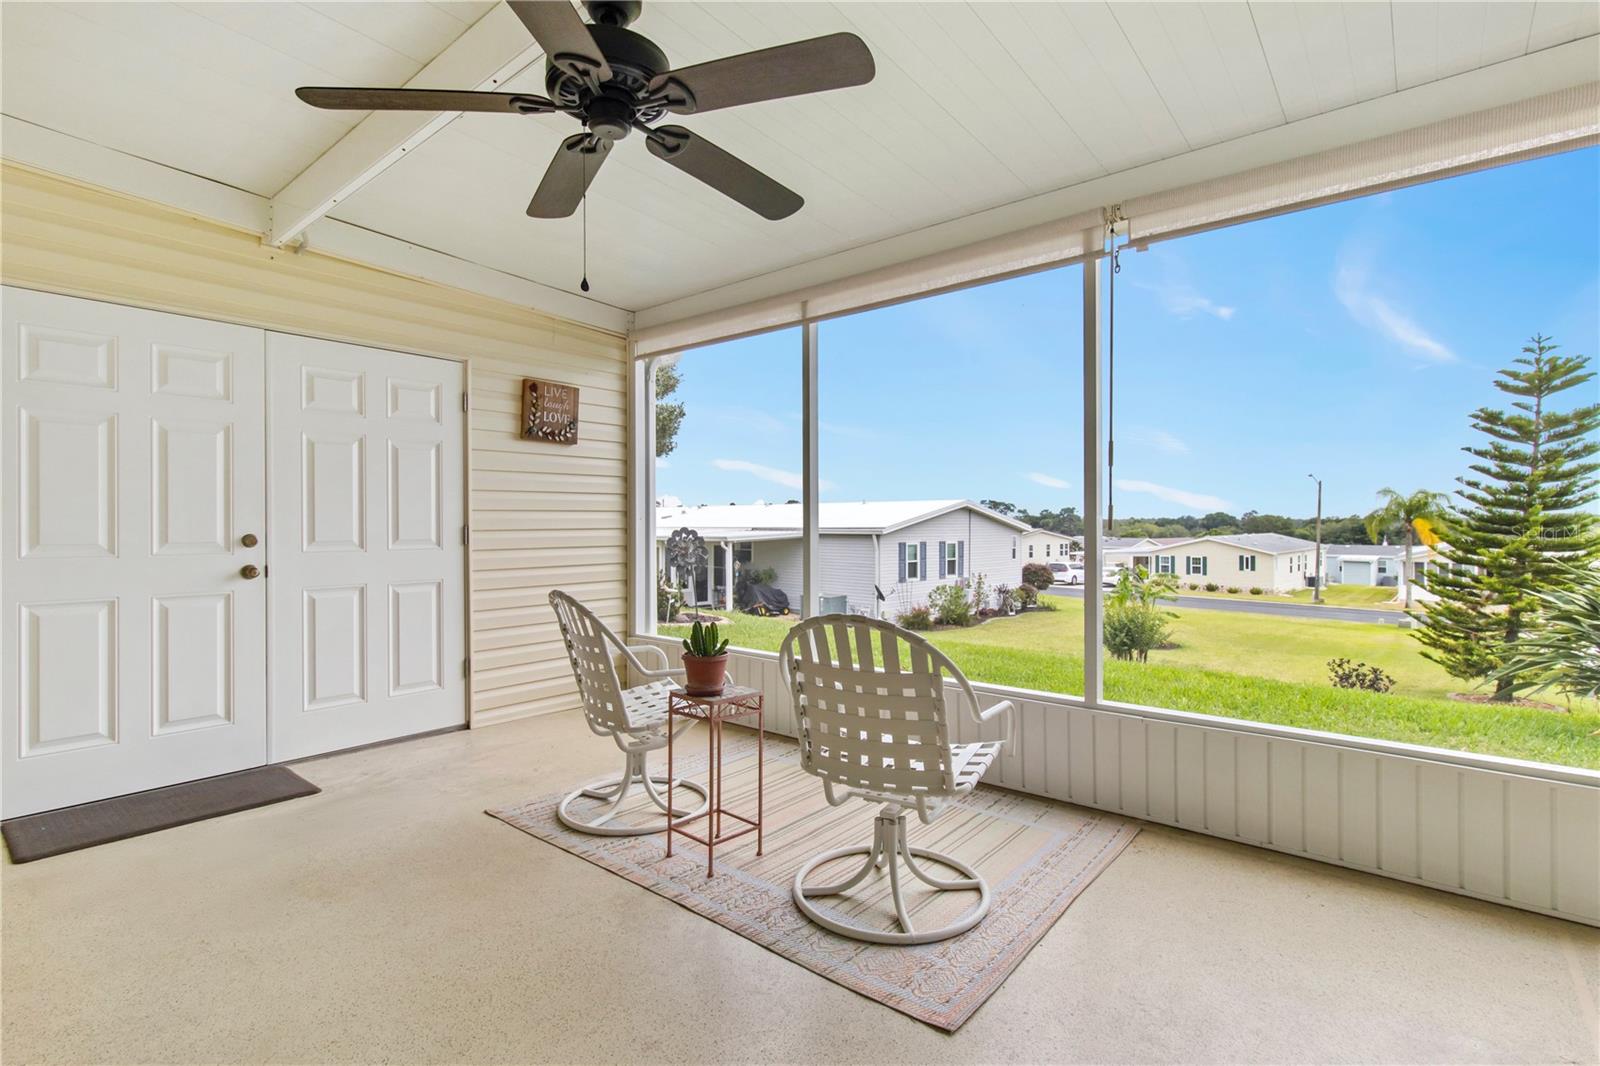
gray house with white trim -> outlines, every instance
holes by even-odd
[[[820,595],[824,609],[891,618],[910,608],[926,604],[929,592],[940,584],[982,576],[989,587],[1018,584],[1023,564],[1020,539],[1031,527],[967,500],[873,501],[819,504]],[[690,600],[716,609],[732,609],[733,586],[729,578],[745,567],[774,570],[774,582],[798,609],[803,597],[801,510],[799,504],[753,504],[745,505],[657,508],[658,553],[676,528],[693,528],[706,540],[709,558],[706,574],[697,576]]]

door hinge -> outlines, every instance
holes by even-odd
[[[464,391],[461,395],[461,408],[464,413],[470,411],[470,394]]]
[[[471,660],[469,656],[463,660],[463,672],[464,676],[470,678],[471,674]]]
[[[470,544],[470,536],[469,527],[465,525],[461,529],[461,542],[464,547]]]

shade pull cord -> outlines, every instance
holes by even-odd
[[[1114,481],[1113,475],[1115,456],[1114,418],[1115,414],[1115,280],[1120,271],[1120,250],[1116,242],[1116,225],[1121,219],[1119,207],[1107,211],[1110,242],[1110,268],[1108,280],[1107,351],[1107,445],[1106,509],[1105,530],[1107,536],[1115,535],[1114,498]]]

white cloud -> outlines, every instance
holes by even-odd
[[[1175,435],[1164,430],[1148,427],[1135,427],[1128,432],[1128,438],[1133,441],[1149,445],[1159,451],[1173,455],[1187,454],[1189,450],[1187,443]]]
[[[1038,472],[1030,472],[1025,475],[1027,479],[1043,486],[1054,489],[1065,489],[1069,487],[1069,482],[1050,475]]]
[[[1385,298],[1372,291],[1370,271],[1366,255],[1356,249],[1346,248],[1341,253],[1334,281],[1334,291],[1340,302],[1357,322],[1383,333],[1415,355],[1429,362],[1444,363],[1457,361],[1456,354],[1405,313],[1395,307]]]
[[[1163,290],[1161,294],[1164,305],[1168,311],[1181,317],[1187,318],[1198,312],[1208,314],[1225,321],[1230,320],[1236,312],[1236,307],[1218,304],[1207,297],[1191,290],[1186,285]]]
[[[1117,489],[1127,492],[1144,494],[1200,512],[1231,509],[1229,501],[1216,496],[1162,485],[1146,481],[1117,479],[1114,484]]]
[[[746,473],[753,476],[797,491],[802,488],[802,477],[800,473],[780,469],[744,460],[719,458],[713,460],[712,466],[724,471]],[[833,487],[832,483],[821,479],[818,486],[823,489],[829,489]]]
[[[1204,313],[1225,321],[1230,320],[1236,314],[1236,307],[1219,304],[1198,292],[1194,287],[1186,282],[1167,280],[1155,282],[1143,281],[1134,282],[1137,286],[1157,294],[1165,310],[1181,318],[1191,318],[1197,313]]]

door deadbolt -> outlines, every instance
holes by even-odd
[[[258,536],[253,533],[244,533],[240,539],[241,545],[247,548],[255,547],[259,542]]]
[[[253,564],[247,564],[241,568],[240,573],[241,577],[248,580],[258,578],[261,572],[260,568]]]

